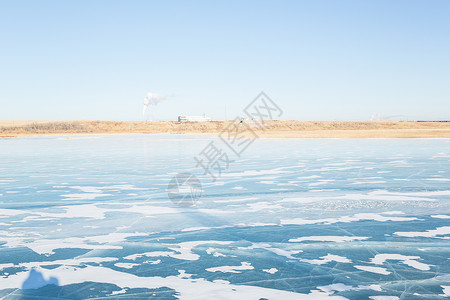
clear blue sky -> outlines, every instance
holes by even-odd
[[[259,1],[70,1],[41,1],[0,0],[0,119],[68,120],[72,119],[141,120],[143,100],[147,92],[174,95],[154,108],[150,107],[154,118],[161,120],[174,119],[181,114],[193,115],[206,114],[216,119],[233,118],[263,89],[284,111],[283,119],[316,120],[365,120],[378,113],[384,116],[402,115],[412,119],[450,119],[450,1],[379,0]]]

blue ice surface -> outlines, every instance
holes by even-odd
[[[207,298],[198,287],[177,290],[176,279],[188,286],[193,280],[231,286],[258,287],[270,298],[284,298],[275,291],[286,291],[306,295],[339,296],[350,299],[389,296],[407,299],[442,298],[450,295],[450,139],[257,139],[237,157],[221,140],[214,136],[156,134],[140,135],[17,138],[0,141],[0,296],[9,299],[48,297],[54,299],[80,299],[96,297],[187,298],[198,292],[198,299]],[[178,207],[167,197],[167,184],[178,172],[191,173],[201,179],[203,194],[194,207]],[[195,160],[211,141],[231,161],[214,182]],[[165,280],[163,284],[131,285],[121,278],[130,274],[142,278]],[[75,274],[91,267],[110,276],[77,278]],[[227,294],[230,298],[237,297],[238,291]]]

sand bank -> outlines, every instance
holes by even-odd
[[[374,121],[266,121],[263,131],[254,124],[248,124],[260,137],[265,138],[450,138],[450,123],[420,122]],[[217,121],[193,123],[181,123],[173,121],[80,121],[0,121],[0,137],[41,136],[58,135],[56,136],[77,135],[112,134],[152,134],[156,133],[217,134],[226,129],[230,121]]]

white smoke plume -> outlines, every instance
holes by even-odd
[[[166,95],[162,95],[154,93],[150,93],[149,91],[144,99],[143,113],[143,117],[145,120],[145,116],[148,109],[148,106],[153,105],[155,106],[160,102],[166,99],[167,99],[168,96]]]
[[[378,114],[373,114],[370,119],[372,121],[390,120],[408,120],[409,118],[408,116],[402,115],[391,115],[387,116],[380,114],[382,113],[376,113]]]

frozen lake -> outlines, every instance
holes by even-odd
[[[112,136],[19,138],[0,141],[0,296],[9,299],[48,297],[52,299],[112,298],[217,299],[308,299],[312,298],[405,299],[442,298],[450,296],[450,139],[380,139],[350,140],[258,139],[238,157],[232,157],[228,167],[214,182],[193,159],[212,141],[221,142],[214,136],[166,135],[120,135]],[[179,172],[192,173],[200,179],[203,192],[194,207],[179,207],[167,197],[168,182]]]

